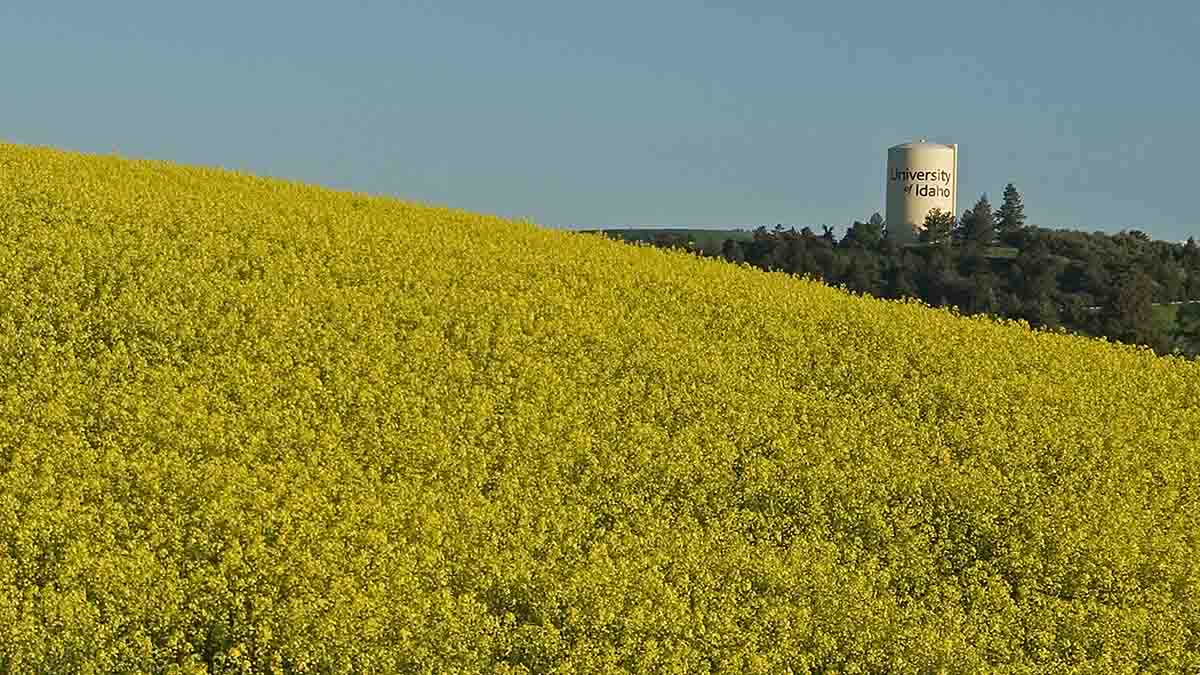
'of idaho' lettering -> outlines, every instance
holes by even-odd
[[[945,197],[947,198],[951,196],[951,192],[949,188],[944,186],[920,184],[914,187],[913,194],[920,197]]]

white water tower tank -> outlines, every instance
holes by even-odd
[[[957,169],[957,145],[934,144],[922,141],[903,144],[888,148],[886,186],[886,224],[889,237],[900,243],[914,242],[923,228],[926,216],[934,208],[956,215]]]

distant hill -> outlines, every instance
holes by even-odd
[[[808,228],[761,227],[720,241],[686,229],[640,230],[629,236],[618,230],[605,231],[606,236],[649,243],[659,247],[688,250],[769,270],[785,271],[881,298],[916,298],[934,306],[953,306],[966,313],[1025,320],[1037,326],[1151,346],[1159,353],[1194,357],[1200,355],[1200,248],[1193,240],[1180,244],[1153,240],[1136,230],[1111,235],[1025,226],[980,246],[964,240],[960,229],[948,241],[893,245],[868,223],[855,223],[839,241],[828,228],[820,236]]]

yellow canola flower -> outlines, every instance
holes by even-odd
[[[852,294],[786,275],[454,210],[211,169],[0,144],[0,669],[16,672],[668,672],[1189,671],[1200,660],[1200,365],[1139,349]]]

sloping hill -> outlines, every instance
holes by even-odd
[[[287,670],[411,672],[775,672],[1029,669],[1052,664],[1099,670],[1183,670],[1200,664],[1200,367],[1143,351],[848,295],[818,284],[688,256],[465,213],[211,170],[0,144],[0,670]]]

